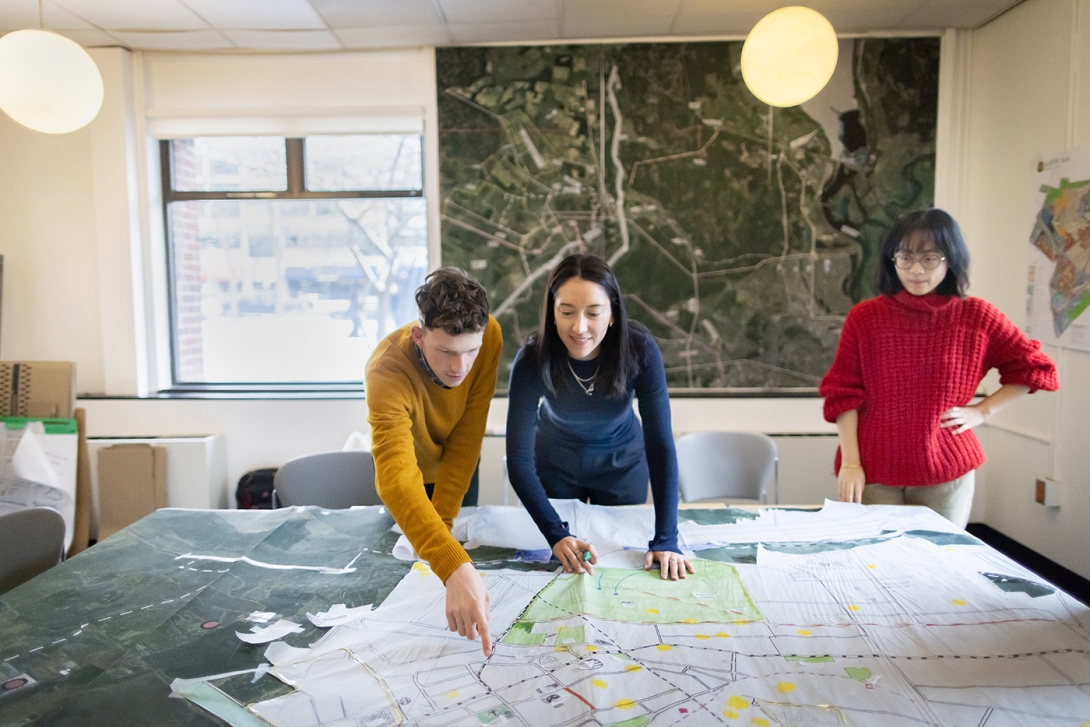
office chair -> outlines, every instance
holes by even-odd
[[[716,432],[706,431],[683,435],[676,442],[681,500],[687,502],[741,498],[758,500],[763,504],[768,503],[767,483],[771,478],[773,483],[772,503],[778,503],[778,458],[776,443],[765,434],[746,432]]]
[[[371,452],[356,450],[343,451],[339,450],[301,456],[290,460],[278,469],[274,477],[274,506],[313,505],[331,509],[347,508],[356,505],[382,505],[375,486],[375,466]]]
[[[62,560],[65,531],[65,524],[61,515],[51,508],[30,508],[0,515],[0,594],[5,593],[51,568]]]

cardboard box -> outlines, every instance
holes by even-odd
[[[29,362],[0,362],[0,416],[15,417],[72,418],[75,406],[76,376],[75,363],[60,361],[33,361]]]
[[[98,536],[101,540],[167,504],[166,471],[166,448],[139,443],[119,444],[99,450],[97,462],[99,506]]]

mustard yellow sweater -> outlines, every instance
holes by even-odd
[[[498,322],[490,316],[479,355],[466,379],[452,390],[438,386],[420,364],[410,332],[412,324],[400,328],[381,341],[368,362],[365,375],[366,394],[378,493],[416,552],[444,582],[457,567],[472,560],[450,531],[478,461],[490,403],[494,393],[503,338]],[[429,502],[423,483],[434,483],[433,499]]]

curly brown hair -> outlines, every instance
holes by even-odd
[[[485,290],[477,280],[458,267],[449,266],[437,269],[426,277],[424,284],[417,289],[415,297],[420,313],[420,321],[424,327],[430,329],[441,328],[448,334],[454,336],[469,332],[475,333],[484,329],[489,321],[489,302]]]

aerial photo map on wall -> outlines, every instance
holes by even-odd
[[[1090,148],[1080,148],[1057,153],[1039,161],[1034,179],[1036,189],[1033,225],[1029,240],[1031,247],[1028,276],[1026,333],[1046,343],[1090,352],[1090,321],[1083,314],[1090,305]]]
[[[798,108],[773,109],[757,100],[744,86],[739,68],[740,42],[437,48],[442,261],[465,268],[483,281],[504,331],[505,351],[499,386],[505,389],[507,368],[527,334],[536,329],[545,283],[554,264],[574,251],[599,254],[613,264],[625,293],[628,313],[651,329],[663,351],[671,390],[795,391],[815,388],[831,362],[844,317],[853,303],[874,295],[875,256],[883,234],[902,212],[933,204],[939,45],[938,38],[842,39],[837,70],[826,89]]]

